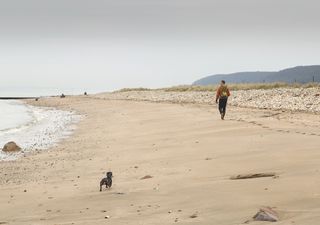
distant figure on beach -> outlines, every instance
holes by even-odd
[[[230,92],[224,80],[222,80],[218,89],[217,88],[216,98],[216,102],[217,104],[219,100],[219,106],[218,104],[219,111],[221,115],[221,119],[224,120],[224,119],[226,112],[227,101],[229,96],[230,96]]]
[[[64,98],[67,97],[63,94],[61,94],[60,98]]]
[[[84,92],[84,95],[87,96],[88,95],[87,92]]]

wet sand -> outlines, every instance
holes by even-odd
[[[191,104],[178,104],[106,100],[83,96],[79,97],[55,98],[42,99],[34,104],[76,111],[85,116],[72,136],[50,151],[29,156],[13,162],[0,162],[0,224],[49,224],[82,224],[210,224],[225,225],[242,224],[250,220],[262,206],[271,206],[280,214],[280,221],[276,224],[319,224],[320,214],[320,126],[319,115],[278,111],[250,109],[230,107],[225,121],[221,121],[214,106]],[[99,191],[99,181],[109,169],[114,173],[114,185],[111,190]],[[256,179],[230,180],[230,177],[243,173],[277,173],[277,178],[268,177]],[[248,224],[265,224],[265,223],[249,221]],[[148,174],[153,178],[147,179],[140,179]]]

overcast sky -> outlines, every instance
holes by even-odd
[[[112,0],[9,0],[0,2],[0,87],[46,87],[75,88],[93,90],[112,90],[124,87],[159,87],[190,83],[204,76],[219,73],[265,70],[272,71],[299,65],[320,64],[320,2],[315,0]]]

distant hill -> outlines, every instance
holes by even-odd
[[[225,79],[227,83],[261,83],[265,82],[268,83],[275,82],[279,82],[294,83],[292,82],[305,83],[312,82],[314,78],[314,82],[320,82],[320,65],[315,65],[313,66],[300,66],[283,70],[276,72],[243,72],[228,74],[220,74],[208,76],[194,82],[193,85],[205,85],[216,84]]]

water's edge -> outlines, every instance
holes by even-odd
[[[0,161],[11,161],[30,154],[49,149],[55,146],[64,139],[69,137],[74,131],[78,122],[82,119],[82,116],[73,111],[66,111],[51,107],[43,107],[33,106],[24,102],[20,102],[27,108],[33,119],[27,123],[20,126],[0,133]],[[1,150],[4,144],[10,141],[15,141],[22,149],[22,151],[15,153],[6,153]]]

